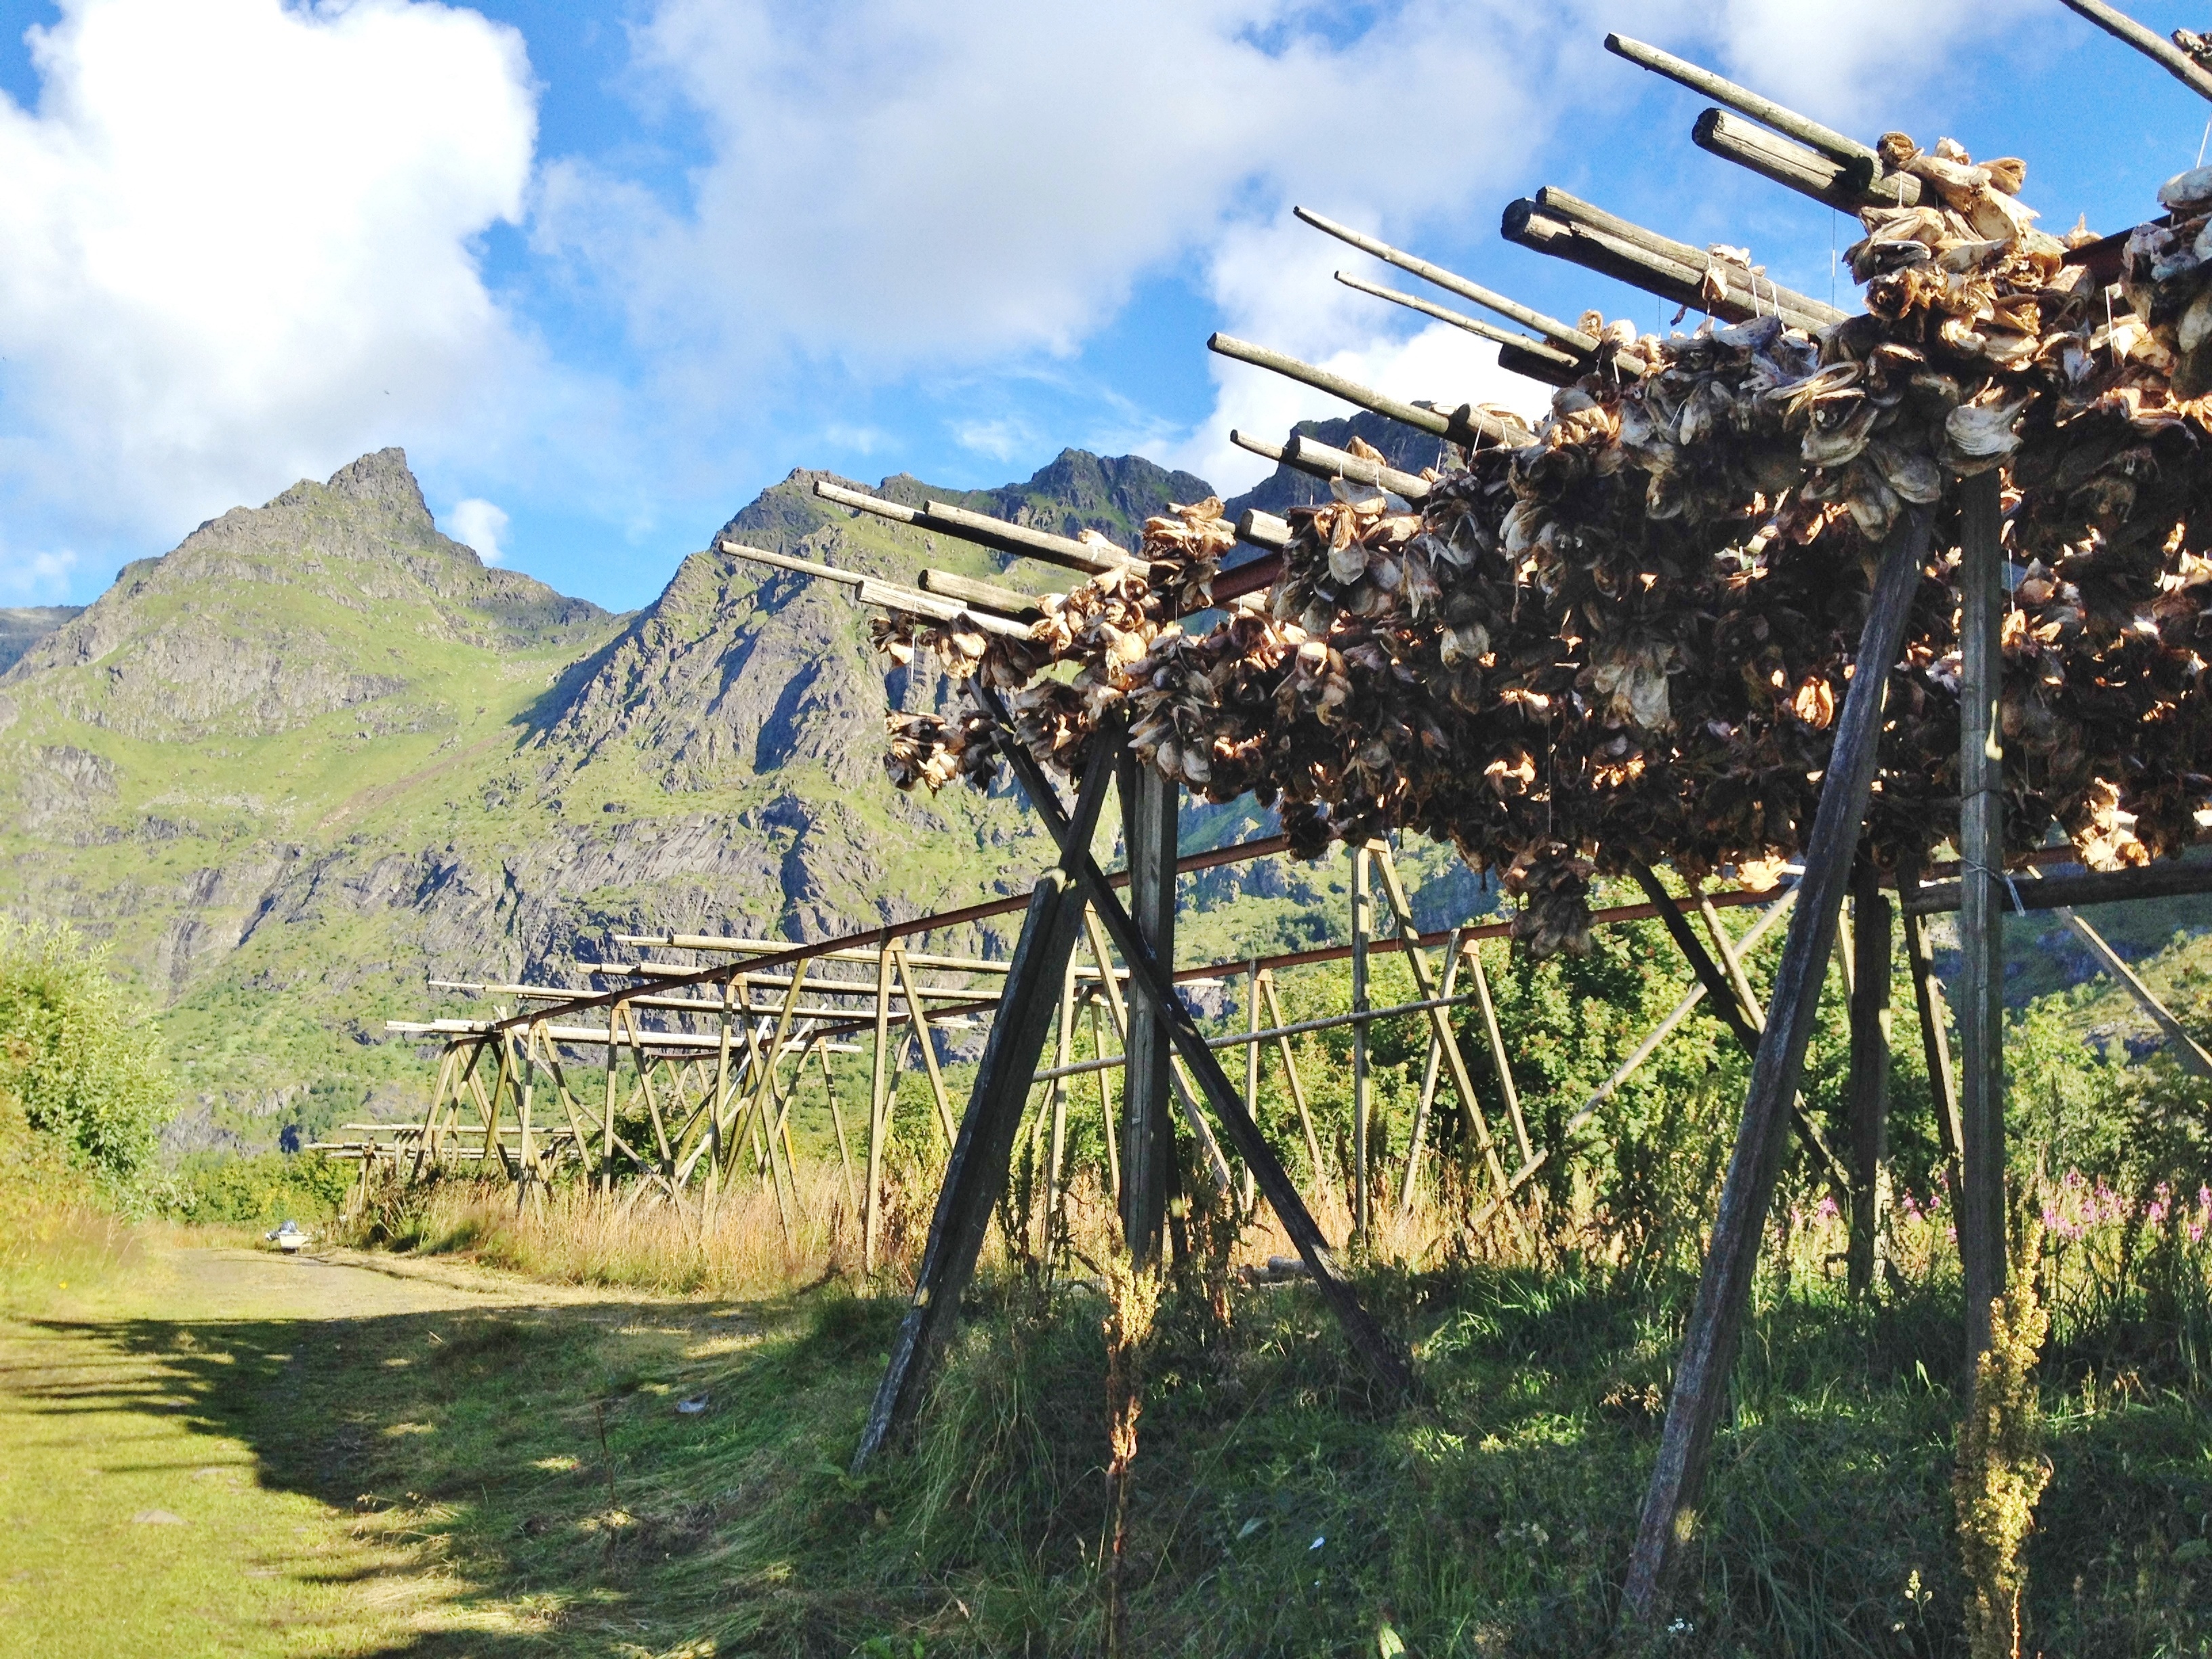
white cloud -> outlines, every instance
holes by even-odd
[[[472,239],[523,212],[535,136],[534,97],[521,37],[471,12],[401,0],[289,7],[276,0],[63,0],[60,21],[27,36],[42,91],[34,110],[0,101],[0,480],[12,518],[64,537],[163,534],[386,443],[489,421],[493,395],[526,369],[530,355],[483,284]]]
[[[466,498],[457,502],[447,516],[453,537],[474,550],[486,564],[499,564],[503,557],[502,540],[511,521],[507,514],[492,502],[480,498]]]
[[[2045,18],[2051,10],[2021,0],[1719,0],[1717,4],[1701,8],[1704,37],[1714,43],[1713,64],[1753,90],[1856,136],[1866,121],[1895,120],[1898,100],[1954,70],[1953,52],[1971,36],[1983,46],[2001,43],[2021,17]],[[1929,144],[1937,134],[1914,135]]]
[[[1550,36],[1499,4],[1406,0],[1352,39],[1339,37],[1334,9],[1295,0],[1134,0],[1113,7],[1008,7],[980,0],[865,0],[829,9],[750,0],[666,0],[637,36],[638,57],[696,116],[713,155],[678,206],[578,163],[549,169],[540,244],[576,252],[628,307],[637,338],[660,355],[670,385],[701,396],[726,395],[730,374],[787,358],[831,358],[868,375],[1024,351],[1066,352],[1115,312],[1140,275],[1208,252],[1236,224],[1267,222],[1294,187],[1401,212],[1450,210],[1484,189],[1484,173],[1540,125],[1525,68]]]
[[[0,599],[33,605],[60,602],[67,599],[69,580],[82,561],[72,550],[14,552],[0,545]]]

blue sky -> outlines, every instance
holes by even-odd
[[[1290,0],[1128,0],[1110,8],[854,0],[835,8],[746,0],[443,7],[398,0],[286,8],[274,0],[0,1],[0,605],[89,599],[125,560],[165,550],[200,520],[392,442],[405,446],[442,524],[507,563],[615,608],[644,604],[727,515],[797,465],[973,487],[1025,477],[1066,445],[1148,454],[1239,488],[1255,465],[1225,447],[1230,425],[1270,431],[1338,406],[1204,352],[1217,326],[1327,362],[1405,396],[1528,400],[1476,342],[1335,287],[1331,270],[1386,273],[1289,220],[1293,202],[1371,228],[1543,309],[1661,320],[1654,301],[1500,242],[1497,213],[1510,198],[1555,183],[1688,241],[1747,244],[1779,281],[1824,297],[1852,224],[1702,154],[1687,139],[1702,100],[1604,54],[1607,27],[1667,45],[1868,140],[1888,127],[2028,160],[2027,197],[2049,228],[2121,227],[2148,214],[2158,183],[2197,161],[2212,106],[2049,0],[1745,0],[1527,8],[1441,0],[1322,8]],[[2133,3],[2154,27],[2205,24],[2202,8]]]

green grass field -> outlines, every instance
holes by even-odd
[[[0,1594],[0,1650],[44,1655],[1044,1655],[1098,1651],[1104,1411],[1099,1298],[1078,1286],[1046,1305],[1012,1283],[981,1295],[912,1445],[856,1482],[844,1470],[899,1307],[833,1288],[749,1304],[545,1286],[445,1263],[299,1261],[156,1241],[94,1259],[89,1285],[24,1267],[11,1280],[0,1405],[10,1560]],[[1408,1410],[1379,1412],[1301,1285],[1242,1292],[1224,1332],[1191,1299],[1170,1302],[1141,1424],[1128,1571],[1133,1654],[1573,1655],[1645,1650],[1612,1634],[1615,1591],[1651,1446],[1683,1286],[1618,1285],[1568,1259],[1545,1271],[1370,1272],[1364,1291],[1419,1354],[1425,1395]],[[1962,1654],[1948,1486],[1958,1350],[1954,1292],[1940,1279],[1869,1311],[1847,1306],[1814,1270],[1755,1320],[1672,1632],[1652,1646],[1664,1654]],[[2082,1326],[2045,1357],[2054,1476],[2031,1545],[2033,1652],[2156,1656],[2212,1654],[2212,1404],[2183,1339],[2153,1314]]]

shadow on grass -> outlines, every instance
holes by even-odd
[[[1095,1652],[1104,1430],[1100,1303],[1075,1292],[1048,1318],[1018,1317],[988,1297],[958,1338],[912,1446],[858,1482],[843,1471],[900,1306],[834,1294],[774,1304],[589,1303],[316,1322],[49,1323],[118,1356],[114,1383],[28,1396],[55,1413],[104,1406],[171,1415],[247,1446],[263,1481],[352,1509],[363,1540],[407,1548],[441,1576],[445,1625],[375,1650],[387,1656],[672,1650],[844,1656]],[[1171,1304],[1152,1364],[1131,1516],[1132,1652],[1373,1654],[1386,1625],[1417,1655],[1616,1653],[1617,1587],[1663,1407],[1678,1297],[1570,1270],[1371,1277],[1368,1299],[1418,1346],[1425,1398],[1407,1412],[1380,1412],[1305,1286],[1253,1293],[1226,1334]],[[1948,1487],[1958,1346],[1956,1300],[1920,1289],[1875,1310],[1795,1298],[1754,1318],[1666,1654],[1960,1655]],[[2083,1391],[2079,1353],[2053,1363],[2052,1480],[2032,1545],[2033,1638],[2050,1653],[2212,1654],[2212,1401],[2177,1378],[2134,1370]],[[323,1580],[374,1585],[383,1571],[346,1565]]]
[[[852,1377],[854,1345],[879,1346],[884,1320],[849,1313],[826,1322],[784,1304],[655,1304],[612,1301],[321,1319],[33,1321],[18,1329],[69,1346],[73,1357],[67,1382],[41,1381],[33,1359],[7,1386],[25,1409],[56,1415],[123,1411],[174,1419],[246,1446],[262,1486],[305,1494],[351,1515],[364,1564],[293,1571],[301,1583],[390,1584],[434,1571],[440,1591],[420,1632],[363,1653],[495,1656],[605,1650],[618,1641],[655,1652],[702,1630],[745,1625],[745,1557],[758,1551],[763,1492],[788,1486],[795,1450],[804,1475],[855,1432],[866,1385]],[[872,1352],[857,1365],[872,1383]]]

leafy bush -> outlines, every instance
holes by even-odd
[[[170,1182],[161,1206],[176,1218],[186,1222],[259,1227],[272,1226],[285,1219],[324,1220],[337,1212],[353,1176],[353,1165],[332,1163],[316,1154],[286,1154],[272,1152],[249,1155],[204,1154],[187,1161]]]
[[[158,1030],[108,975],[106,949],[90,946],[67,924],[47,926],[0,921],[0,1091],[19,1099],[29,1126],[61,1143],[76,1160],[118,1188],[133,1185],[155,1151],[158,1129],[170,1114],[174,1092]]]

